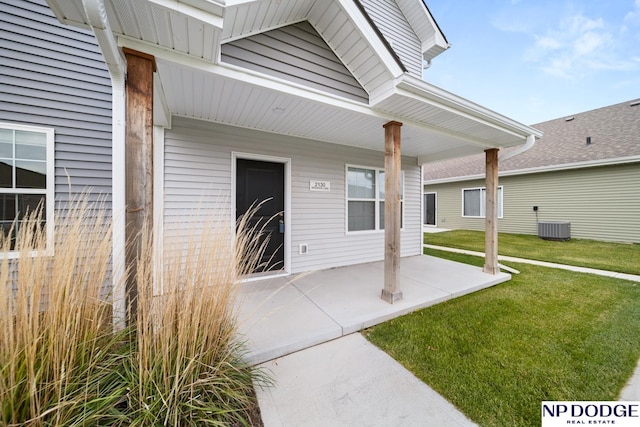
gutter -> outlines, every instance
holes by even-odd
[[[532,148],[535,144],[535,135],[529,135],[526,139],[526,143],[516,149],[506,153],[505,152],[503,156],[499,155],[498,160],[500,162],[507,160],[513,157],[523,153],[527,151]]]
[[[125,264],[125,207],[126,203],[125,192],[125,149],[126,127],[126,97],[125,90],[126,62],[119,49],[115,38],[111,30],[103,0],[82,0],[83,6],[87,21],[97,40],[107,66],[111,80],[112,88],[112,275],[113,323],[114,329],[118,330],[124,327],[126,319]]]

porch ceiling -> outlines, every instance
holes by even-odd
[[[188,117],[281,134],[376,150],[384,150],[384,134],[382,125],[391,120],[402,121],[402,155],[418,157],[420,161],[432,161],[478,153],[487,148],[496,148],[523,144],[529,134],[541,135],[534,130],[404,74],[393,56],[351,0],[208,0],[112,0],[105,3],[105,13],[118,45],[147,53],[156,57],[155,101],[156,123],[169,126],[171,115]],[[298,22],[308,19],[371,97],[369,104],[349,100],[220,62],[220,47],[222,43]],[[82,0],[46,0],[60,21],[78,26],[88,27]]]
[[[446,110],[441,106],[427,104],[419,99],[413,99],[402,94],[394,94],[373,109],[366,105],[345,99],[337,100],[332,97],[284,82],[277,82],[272,78],[265,82],[264,77],[223,65],[216,67],[216,73],[186,67],[171,61],[165,61],[156,56],[158,73],[169,111],[176,116],[188,117],[281,134],[381,151],[384,150],[384,132],[382,126],[390,120],[402,121],[402,153],[409,156],[422,157],[435,160],[482,152],[485,148],[521,144],[527,135],[518,136],[472,118],[461,116],[459,112]]]

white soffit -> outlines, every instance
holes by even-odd
[[[268,132],[380,151],[384,150],[384,124],[391,120],[401,120],[404,124],[402,128],[402,153],[407,156],[427,158],[431,161],[482,152],[488,146],[476,142],[466,135],[459,134],[424,123],[415,122],[392,115],[373,111],[365,106],[359,106],[346,100],[342,102],[331,102],[331,98],[315,97],[311,93],[304,94],[305,88],[297,88],[300,92],[282,90],[271,85],[259,84],[258,80],[236,78],[233,70],[229,70],[229,76],[212,78],[210,73],[178,65],[158,59],[156,64],[164,87],[169,108],[175,116],[188,117]]]

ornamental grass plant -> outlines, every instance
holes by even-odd
[[[41,209],[27,214],[22,222],[14,223],[10,232],[0,235],[0,249],[5,255],[13,248],[20,258],[10,259],[6,256],[0,260],[0,425],[40,426],[49,425],[102,425],[115,422],[120,418],[114,408],[119,396],[124,395],[124,384],[117,382],[117,373],[121,360],[119,337],[112,333],[110,305],[103,295],[109,278],[111,251],[111,226],[101,203],[91,205],[86,197],[72,202],[56,220],[55,256],[44,253],[47,237],[45,228],[41,227],[43,214]],[[10,238],[16,228],[15,239]]]
[[[250,419],[255,403],[253,399],[253,382],[268,384],[268,378],[260,371],[242,361],[243,343],[236,341],[236,316],[234,311],[237,283],[239,278],[254,271],[264,247],[255,236],[260,230],[248,229],[244,220],[237,225],[238,232],[234,241],[232,228],[219,217],[202,220],[197,212],[189,223],[197,225],[173,231],[164,249],[163,266],[154,266],[151,247],[152,235],[145,232],[137,273],[138,290],[137,327],[133,334],[135,352],[124,372],[129,385],[128,404],[130,411],[130,426],[160,425],[205,426],[249,425],[260,421]],[[159,274],[156,281],[152,277]]]
[[[252,383],[268,384],[269,380],[262,372],[243,361],[244,345],[237,340],[234,301],[238,280],[256,266],[263,248],[256,236],[261,230],[248,230],[244,222],[234,225],[197,214],[189,224],[168,237],[161,263],[154,255],[153,234],[147,226],[139,237],[141,243],[135,277],[137,284],[137,313],[131,313],[131,325],[113,332],[112,300],[122,283],[111,284],[112,229],[110,213],[102,203],[91,203],[84,195],[57,210],[54,254],[37,252],[46,247],[46,230],[29,224],[42,224],[42,211],[32,212],[20,223],[14,241],[0,234],[0,248],[5,255],[13,248],[19,255],[18,259],[0,258],[0,426],[157,425],[260,425]]]

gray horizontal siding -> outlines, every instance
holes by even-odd
[[[409,73],[417,77],[422,78],[422,46],[420,41],[401,10],[394,0],[359,0],[363,7],[399,58]]]
[[[537,234],[536,216],[532,206],[538,206],[538,220],[543,221],[571,221],[571,232],[573,238],[640,243],[640,168],[638,163],[614,166],[596,167],[526,175],[501,177],[499,184],[503,186],[504,198],[504,218],[499,220],[499,230],[503,232],[529,234]],[[426,186],[425,191],[437,191],[438,226],[443,228],[484,230],[484,220],[461,217],[461,188],[484,186],[483,180]]]
[[[221,51],[223,61],[321,90],[337,95],[364,102],[368,102],[368,95],[361,86],[311,25],[307,21],[237,40],[224,44]]]
[[[2,66],[0,70],[0,121],[12,123],[52,127],[55,131],[55,192],[59,201],[68,198],[69,192],[76,193],[90,190],[97,197],[98,193],[106,197],[109,205],[111,191],[111,87],[108,73],[95,39],[90,32],[60,24],[43,0],[6,1],[0,0],[0,55]]]
[[[216,124],[174,118],[172,129],[165,132],[164,205],[165,225],[168,235],[182,223],[191,210],[198,208],[230,218],[232,151],[291,158],[291,222],[287,228],[292,234],[291,249],[293,273],[383,259],[383,231],[360,234],[345,234],[345,164],[352,164],[374,167],[383,167],[384,153],[258,132]],[[402,256],[421,254],[420,187],[420,171],[414,159],[405,158],[402,163],[405,174],[405,227],[402,233]],[[308,180],[326,180],[331,182],[331,192],[310,192]],[[306,243],[309,249],[308,254],[298,255],[298,245]]]

